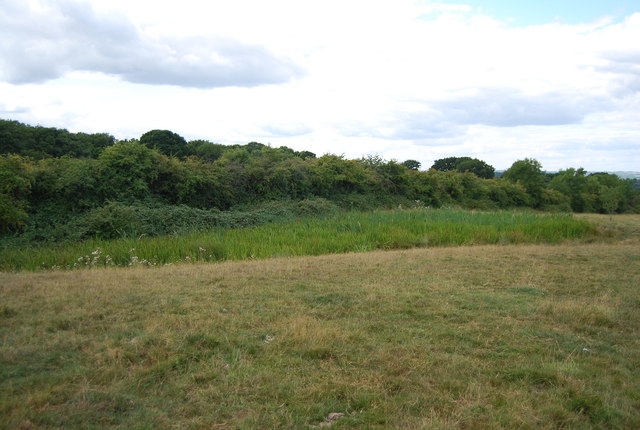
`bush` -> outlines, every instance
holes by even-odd
[[[334,203],[324,199],[318,198],[299,201],[275,201],[265,202],[257,206],[238,207],[228,211],[221,211],[215,208],[209,209],[200,209],[182,205],[168,205],[153,201],[130,204],[119,202],[110,202],[100,207],[89,210],[65,222],[50,223],[35,216],[32,224],[22,237],[4,238],[7,246],[11,241],[14,245],[38,242],[74,242],[93,238],[106,239],[148,237],[166,235],[178,235],[220,228],[226,229],[256,226],[278,221],[289,221],[298,217],[313,216],[334,213],[338,208]],[[57,213],[54,206],[49,212]]]
[[[300,216],[314,216],[330,214],[335,212],[338,210],[338,206],[334,203],[326,199],[322,198],[313,198],[309,199],[306,199],[298,202],[295,209],[295,213]]]
[[[178,206],[159,205],[155,206],[129,205],[117,202],[111,202],[102,207],[91,210],[72,221],[65,228],[70,234],[70,239],[81,240],[93,237],[108,239],[129,237],[152,236],[171,234],[181,234],[193,231],[199,231],[216,227],[220,222],[220,213],[217,209],[209,210],[197,209],[182,205]]]

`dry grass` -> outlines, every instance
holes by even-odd
[[[629,235],[624,243],[494,246],[424,249],[149,268],[119,268],[61,272],[0,274],[0,428],[311,428],[321,425],[331,412],[346,413],[331,428],[532,428],[640,428],[640,337],[640,245]]]
[[[581,220],[585,220],[599,226],[600,231],[610,238],[626,243],[640,243],[640,214],[607,215],[597,214],[575,214],[574,217]]]

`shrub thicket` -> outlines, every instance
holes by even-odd
[[[376,156],[355,159],[329,154],[318,157],[308,151],[298,152],[286,147],[274,148],[255,142],[244,145],[224,146],[200,140],[187,143],[179,135],[165,130],[155,130],[144,134],[144,143],[134,140],[115,143],[101,135],[75,135],[62,130],[34,128],[4,120],[0,124],[0,210],[0,232],[5,243],[19,241],[79,240],[92,236],[107,237],[171,234],[223,225],[256,225],[272,219],[327,212],[337,209],[366,209],[421,206],[455,206],[484,209],[531,207],[543,210],[614,213],[640,210],[640,192],[631,181],[606,173],[588,174],[582,169],[568,169],[553,175],[546,174],[537,160],[519,160],[499,178],[492,178],[492,167],[477,159],[458,157],[440,160],[429,171],[419,171],[414,163],[399,163]]]

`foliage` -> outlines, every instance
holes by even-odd
[[[435,170],[444,171],[455,171],[461,173],[469,172],[485,179],[491,179],[495,177],[495,168],[492,166],[481,160],[469,157],[449,157],[441,159],[435,161],[431,168]]]
[[[173,157],[179,157],[185,155],[187,150],[187,142],[183,137],[169,130],[152,130],[143,134],[140,138],[140,143],[152,149],[154,149],[165,155]]]
[[[222,145],[200,140],[187,143],[177,134],[167,130],[153,130],[143,135],[142,142],[131,140],[114,143],[109,135],[90,135],[23,125],[14,121],[1,121],[0,126],[0,141],[3,151],[32,154],[35,159],[5,155],[3,179],[1,240],[19,243],[65,240],[79,236],[63,227],[71,221],[116,202],[129,207],[185,206],[193,209],[226,211],[240,205],[255,208],[272,201],[313,201],[320,198],[342,208],[368,210],[379,208],[426,206],[432,207],[451,206],[480,209],[502,209],[525,207],[556,211],[619,213],[640,211],[640,191],[632,182],[607,173],[588,174],[582,169],[568,169],[557,174],[545,174],[539,161],[527,159],[518,161],[500,178],[493,178],[493,168],[480,160],[467,157],[451,157],[435,161],[433,170],[419,171],[419,162],[411,159],[401,163],[374,155],[349,160],[340,155],[328,154],[317,157],[313,153],[251,142],[245,145]],[[83,230],[82,236],[91,236],[91,232]],[[98,228],[93,234],[104,234]]]
[[[622,179],[615,175],[604,173],[597,173],[589,174],[583,169],[570,169],[559,171],[549,182],[549,188],[560,192],[569,197],[572,211],[579,212],[622,213],[632,209],[634,200],[638,193],[633,187],[631,181]]]
[[[412,170],[419,170],[421,166],[421,164],[419,161],[411,159],[407,160],[405,160],[405,161],[401,163],[405,168]]]
[[[150,196],[150,184],[159,176],[159,165],[163,156],[137,141],[129,141],[118,143],[106,149],[100,156],[98,160],[98,175],[102,184],[102,194],[105,199],[115,199],[123,201],[132,201],[146,198]]]
[[[28,197],[31,190],[32,180],[32,174],[29,160],[15,155],[0,155],[0,233],[8,232],[23,227],[28,217],[26,210],[28,206]]]
[[[458,166],[461,162],[471,160],[471,157],[447,157],[441,159],[435,160],[433,166],[432,164],[431,169],[442,171],[456,171]]]
[[[34,183],[32,189],[32,205],[40,209],[45,205],[54,205],[58,207],[61,218],[90,209],[101,203],[101,196],[102,190],[98,172],[99,164],[98,160],[71,158],[66,156],[59,158],[49,158],[39,161],[34,167]]]
[[[525,188],[527,192],[533,199],[533,203],[534,207],[541,207],[543,203],[542,195],[544,186],[545,178],[540,162],[534,159],[525,158],[525,159],[514,162],[510,168],[505,171],[502,177],[507,180],[520,184]]]
[[[189,142],[186,146],[185,151],[185,155],[193,156],[197,158],[206,162],[213,162],[221,157],[225,149],[224,145],[217,144],[204,140],[194,140]]]
[[[480,178],[491,179],[495,177],[495,168],[492,166],[481,160],[475,159],[471,159],[469,160],[465,160],[459,163],[457,167],[457,171],[461,173],[469,172],[474,174]]]
[[[11,153],[38,159],[53,157],[69,156],[79,158],[95,158],[107,147],[113,144],[115,140],[113,136],[102,133],[91,134],[81,133],[70,133],[66,130],[61,129],[29,126],[16,121],[4,120],[0,119],[0,154],[7,154]]]

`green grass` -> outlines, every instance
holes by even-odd
[[[202,264],[25,273],[0,273],[0,429],[62,428],[193,429],[318,428],[333,413],[345,413],[331,428],[528,429],[640,429],[640,311],[640,248],[637,243],[573,243],[550,245],[448,247]],[[357,223],[344,221],[340,229],[354,229]],[[392,215],[376,213],[372,221]]]
[[[361,252],[379,249],[401,249],[419,247],[491,244],[552,243],[594,236],[595,228],[586,221],[577,220],[568,215],[553,215],[528,212],[476,212],[448,209],[430,210],[384,211],[365,213],[353,212],[239,229],[219,229],[207,232],[175,236],[104,241],[95,240],[59,246],[29,247],[4,250],[0,258],[0,270],[28,270],[87,267],[105,265],[160,265],[180,262],[234,260],[288,256],[318,255],[332,253]]]

